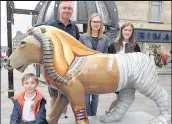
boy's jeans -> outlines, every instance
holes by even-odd
[[[86,94],[85,97],[85,103],[87,114],[87,116],[95,116],[97,112],[98,103],[99,99],[99,95]]]

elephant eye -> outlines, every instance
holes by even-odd
[[[27,44],[25,43],[27,42],[23,41],[19,44],[22,45]]]

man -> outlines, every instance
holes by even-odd
[[[56,19],[56,20],[49,23],[48,24],[48,25],[56,27],[62,30],[63,30],[68,33],[74,37],[78,40],[79,40],[79,31],[78,27],[74,24],[71,23],[70,17],[71,17],[73,12],[73,8],[70,1],[62,1],[59,5],[58,12],[59,10],[59,19]],[[50,103],[52,109],[53,107],[53,106],[56,100],[58,95],[58,91],[54,89],[49,86],[48,89],[50,96]],[[66,115],[67,111],[67,107],[66,107],[61,116],[61,118],[69,118]]]
[[[73,12],[73,8],[70,1],[64,1],[60,3],[59,6],[59,10],[58,8],[59,14],[59,19],[57,19],[54,21],[47,24],[55,27],[56,27],[65,31],[74,37],[78,40],[79,40],[79,30],[77,26],[71,22],[70,18]]]

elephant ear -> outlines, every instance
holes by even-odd
[[[38,26],[39,27],[34,27],[28,28],[27,32],[34,31],[35,30],[36,32],[36,30],[41,32],[42,33],[46,33],[47,32],[46,27]]]
[[[40,27],[40,29],[42,33],[46,33],[46,28],[44,27]]]
[[[71,62],[71,59],[66,58],[66,53],[65,55],[64,51],[67,51],[67,56],[73,57],[72,60],[74,59],[74,56],[72,52],[70,53],[69,54],[70,50],[71,49],[64,47],[63,47],[62,43],[60,41],[59,37],[56,37],[53,32],[53,30],[58,29],[55,27],[50,26],[42,25],[41,26],[35,28],[36,31],[36,28],[38,28],[39,32],[40,30],[42,34],[43,32],[49,39],[51,43],[52,41],[53,47],[53,63],[54,69],[56,73],[63,77],[63,75],[64,77],[66,73],[68,69],[68,68],[71,63],[69,63],[69,61]]]

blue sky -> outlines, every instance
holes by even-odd
[[[14,25],[12,25],[12,38],[16,35],[16,31],[20,31],[24,33],[27,31],[27,28],[32,26],[32,17],[31,15],[15,14],[14,15]],[[6,16],[6,1],[1,1],[1,46],[7,46],[7,26],[6,19],[7,21]],[[14,1],[15,8],[20,9],[29,9],[34,10],[35,7],[39,1]]]

